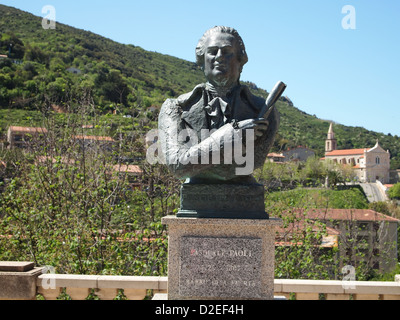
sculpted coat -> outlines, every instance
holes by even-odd
[[[159,117],[159,134],[162,153],[169,168],[177,178],[183,179],[190,178],[191,183],[249,182],[254,180],[251,176],[252,170],[245,175],[238,174],[237,168],[243,168],[250,164],[237,163],[237,159],[234,156],[232,164],[226,163],[225,152],[230,138],[236,141],[240,141],[243,147],[241,154],[248,157],[246,161],[254,161],[252,169],[262,166],[273,143],[279,126],[279,113],[274,109],[267,119],[269,123],[268,128],[263,134],[254,141],[254,148],[246,148],[246,140],[244,130],[238,129],[235,124],[239,121],[257,118],[265,103],[264,99],[253,95],[247,87],[242,85],[237,85],[226,94],[226,98],[219,97],[212,85],[207,83],[196,86],[192,92],[183,95],[176,99],[168,99],[162,106]],[[213,152],[220,156],[220,164],[213,164],[212,157]],[[212,129],[210,136],[205,137],[202,132],[207,132]],[[245,151],[253,153],[254,157],[250,154],[245,154]],[[209,163],[205,163],[207,158]]]

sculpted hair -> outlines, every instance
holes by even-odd
[[[240,49],[238,53],[238,58],[242,68],[248,62],[248,58],[243,40],[239,34],[234,28],[222,26],[216,26],[210,29],[205,32],[201,39],[200,39],[196,48],[196,61],[199,66],[203,68],[204,66],[204,58],[206,47],[205,47],[207,39],[214,33],[226,33],[230,34],[235,37],[239,44]]]

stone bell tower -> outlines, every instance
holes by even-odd
[[[327,153],[333,151],[337,149],[337,140],[335,139],[335,135],[333,131],[333,123],[331,123],[329,129],[325,145],[325,152]]]

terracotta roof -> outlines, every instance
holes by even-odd
[[[76,135],[71,137],[84,140],[88,140],[105,141],[109,141],[113,142],[114,141],[111,137],[103,136],[88,136]]]
[[[85,124],[87,125],[82,125],[82,128],[85,129],[93,129],[94,127],[94,125],[92,124]]]
[[[56,163],[58,160],[52,157],[48,156],[39,156],[36,158],[38,163],[45,163],[47,162]],[[75,162],[75,160],[73,159],[69,159],[65,157],[61,157],[60,162],[66,164],[74,164]]]
[[[143,172],[138,165],[114,165],[114,167],[113,167],[115,171],[122,172],[137,173],[141,173]]]
[[[336,235],[330,235],[326,236],[323,236],[322,240],[318,247],[326,248],[330,248],[337,247],[338,245],[338,236]],[[299,241],[300,242],[288,241],[275,241],[275,246],[278,247],[286,247],[295,246],[293,245],[299,246],[303,245],[303,242]],[[314,245],[315,248],[318,245]]]
[[[268,157],[275,157],[284,158],[286,157],[282,155],[277,153],[270,153],[269,152]]]
[[[352,149],[336,150],[326,153],[326,156],[337,156],[354,155],[363,155],[365,151],[366,150],[370,150],[368,149],[362,148],[364,149]]]
[[[24,133],[37,133],[35,132],[47,133],[47,129],[46,128],[34,127],[27,127],[15,126],[11,126],[10,125],[9,130],[13,132]]]
[[[297,242],[296,236],[301,236],[306,230],[306,228],[310,226],[310,224],[306,225],[303,220],[291,223],[285,228],[281,227],[276,228],[277,233],[275,237],[275,246],[285,246],[302,245],[302,242]],[[326,229],[327,234],[322,236],[322,242],[317,246],[322,247],[337,247],[338,243],[338,237],[340,234],[340,232],[330,227],[326,227],[325,231]],[[323,231],[322,227],[318,226],[314,224],[315,225],[311,225],[313,232]],[[291,237],[294,235],[296,240]]]
[[[310,219],[333,220],[345,220],[368,221],[377,221],[400,222],[400,220],[369,209],[311,209],[304,214]],[[296,210],[299,214],[305,212],[301,209]]]
[[[285,228],[281,227],[277,227],[276,230],[280,235],[287,233],[295,232],[297,233],[305,230],[307,226],[305,225],[304,221],[299,221],[295,223],[291,223]],[[326,227],[326,231],[328,235],[338,235],[341,233],[340,232],[332,228],[328,227]],[[320,226],[312,225],[312,229],[314,232],[321,231],[321,227]]]

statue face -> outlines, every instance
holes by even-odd
[[[227,87],[237,84],[239,79],[242,67],[238,59],[239,45],[235,37],[227,33],[214,32],[207,40],[204,60],[204,72],[207,79],[212,85]]]

